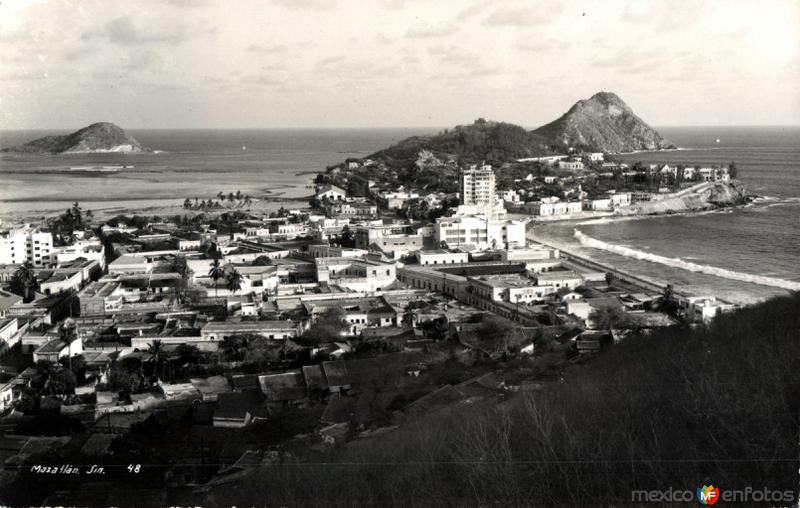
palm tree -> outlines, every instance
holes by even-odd
[[[79,226],[82,225],[82,211],[80,207],[78,202],[75,202],[70,210],[70,214],[72,215],[75,224]]]
[[[183,302],[187,288],[189,283],[190,273],[185,256],[175,256],[172,261],[170,269],[174,272],[179,273],[181,277],[177,282],[176,289],[179,302]]]
[[[218,280],[225,277],[225,272],[220,263],[219,258],[215,256],[210,269],[207,275],[214,281],[215,287],[215,300],[218,296]]]
[[[23,293],[24,302],[28,302],[32,300],[31,292],[38,286],[38,281],[33,271],[31,261],[25,261],[15,272],[13,278],[13,283],[17,290]]]
[[[148,352],[151,356],[151,359],[153,359],[155,364],[154,369],[154,375],[158,378],[157,372],[161,362],[161,355],[163,351],[163,347],[161,340],[156,339],[152,341],[148,347]]]
[[[232,269],[227,273],[226,277],[227,281],[226,285],[229,290],[234,293],[241,290],[244,278],[240,272],[234,268],[230,268]]]

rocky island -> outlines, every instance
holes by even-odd
[[[15,147],[5,148],[1,152],[12,153],[35,154],[75,154],[98,153],[137,153],[149,151],[141,145],[141,143],[115,124],[107,122],[99,122],[88,126],[66,135],[46,136]]]

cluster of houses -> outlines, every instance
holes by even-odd
[[[540,185],[559,184],[563,189],[563,196],[550,196],[540,197],[539,192],[510,189],[501,194],[506,207],[513,212],[542,217],[566,217],[588,211],[593,212],[613,212],[641,202],[658,201],[670,198],[675,195],[670,187],[660,186],[657,192],[619,192],[612,189],[603,195],[591,197],[581,189],[581,182],[587,177],[583,176],[566,176],[544,175],[537,178],[530,174],[523,180]],[[634,170],[624,163],[603,162],[601,166],[601,171],[595,174],[599,177],[614,177],[616,171],[627,177],[635,177],[647,172],[660,177],[662,181],[683,182],[678,194],[710,182],[730,182],[730,171],[724,167],[706,167],[659,165],[653,164],[648,168]],[[557,160],[559,169],[583,169],[582,162],[569,160]]]
[[[651,321],[660,297],[657,288],[645,292],[609,288],[606,273],[561,255],[558,249],[526,240],[526,222],[505,219],[504,196],[497,195],[492,168],[478,165],[461,171],[461,204],[453,215],[422,223],[378,216],[377,205],[351,197],[337,186],[321,185],[316,196],[325,214],[307,210],[288,211],[280,217],[239,216],[220,232],[209,224],[148,223],[134,226],[120,220],[98,227],[105,241],[81,230],[67,247],[55,247],[49,232],[28,226],[8,231],[2,238],[0,289],[0,352],[26,368],[0,372],[0,413],[13,420],[26,417],[13,409],[42,373],[36,363],[65,364],[79,356],[86,370],[81,383],[68,393],[42,394],[40,405],[81,420],[95,432],[125,432],[154,412],[196,405],[207,426],[239,428],[324,403],[326,409],[319,420],[323,437],[337,440],[359,409],[372,406],[364,389],[389,370],[404,379],[395,386],[422,384],[425,370],[452,357],[430,345],[447,338],[456,342],[459,358],[505,353],[532,354],[542,334],[550,334],[584,354],[596,351],[600,342],[591,332],[595,314],[610,308]],[[189,346],[211,362],[219,360],[233,339],[243,338],[283,351],[305,350],[303,365],[280,363],[255,373],[244,373],[236,361],[225,363],[225,373],[167,381],[161,374],[149,389],[123,395],[109,387],[112,368],[127,358],[152,363],[155,348],[168,358]],[[417,414],[451,401],[496,391],[500,381],[483,378],[440,388],[401,408],[407,414]],[[731,307],[710,297],[681,300],[686,316],[705,322]],[[502,337],[476,339],[477,318],[489,315],[505,320],[517,330],[511,343]],[[39,284],[30,299],[8,290],[21,263],[28,261]],[[572,203],[546,198],[536,206],[539,215],[570,214]],[[334,334],[309,345],[302,340],[332,315],[337,321]],[[383,193],[380,208],[390,211],[419,196],[410,192]],[[611,194],[596,210],[630,205],[630,193]],[[360,350],[380,351],[382,356],[357,356]]]

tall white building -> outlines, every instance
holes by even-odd
[[[48,266],[54,261],[52,233],[42,232],[37,228],[26,227],[0,231],[0,264],[23,264],[26,260],[36,267],[43,267]]]
[[[460,177],[461,199],[463,205],[484,206],[490,207],[494,205],[496,187],[495,180],[495,176],[491,166],[484,165],[480,167],[472,166],[468,169],[462,170]]]
[[[495,175],[490,165],[483,165],[479,167],[473,165],[468,169],[462,170],[460,177],[461,203],[455,215],[483,215],[495,219],[502,217],[506,214],[502,198],[496,194]]]

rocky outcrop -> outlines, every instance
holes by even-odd
[[[665,195],[662,199],[639,203],[627,208],[620,209],[619,214],[626,215],[668,214],[691,211],[710,210],[720,208],[745,204],[749,202],[752,198],[742,184],[736,181],[730,182],[712,182],[699,184],[674,194]]]
[[[90,153],[134,153],[146,151],[138,141],[114,123],[100,122],[88,126],[70,134],[61,136],[47,136],[16,147],[8,148],[1,150],[5,152],[40,154],[67,154]]]
[[[675,148],[675,146],[637,116],[626,103],[615,94],[610,92],[599,92],[589,99],[579,101],[558,119],[533,131],[542,137],[552,140],[554,145],[598,152],[615,153]]]

